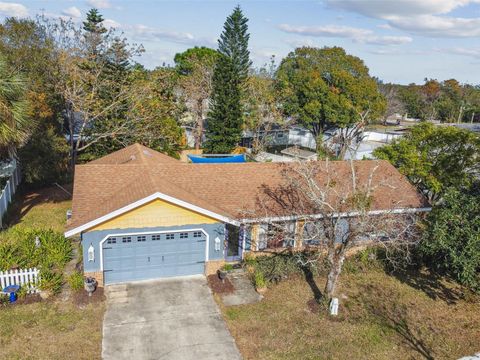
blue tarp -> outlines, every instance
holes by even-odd
[[[188,157],[192,162],[193,163],[242,163],[246,162],[245,155],[241,154],[239,155],[235,155],[223,157],[204,157],[192,155],[188,155]]]

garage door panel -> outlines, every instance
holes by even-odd
[[[147,234],[126,236],[116,236],[116,243],[105,241],[103,246],[104,278],[106,284],[130,281],[151,279],[156,278],[200,274],[204,273],[205,253],[206,242],[203,232],[201,238],[193,236],[193,231],[183,233],[181,238],[179,232],[173,235],[161,234]]]

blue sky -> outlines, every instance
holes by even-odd
[[[297,46],[342,46],[350,53],[364,59],[372,74],[387,82],[408,83],[413,82],[422,83],[424,78],[435,78],[439,80],[454,78],[466,83],[480,84],[480,0],[330,0],[308,1],[231,1],[227,0],[207,1],[193,0],[162,1],[144,0],[140,1],[90,0],[79,1],[69,0],[20,0],[13,2],[0,2],[0,16],[34,17],[38,13],[43,12],[50,17],[61,16],[71,17],[75,21],[81,21],[90,7],[98,8],[106,20],[106,25],[122,30],[131,42],[142,43],[146,51],[138,61],[151,69],[166,62],[172,64],[174,54],[196,45],[215,47],[225,19],[236,4],[240,4],[249,21],[251,57],[256,67],[266,63],[271,55],[275,55],[278,61]]]

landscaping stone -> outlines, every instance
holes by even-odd
[[[229,273],[228,278],[233,285],[234,289],[233,293],[222,296],[222,301],[225,306],[230,306],[239,305],[250,304],[258,302],[262,300],[263,296],[256,292],[247,274],[242,270],[237,270]]]

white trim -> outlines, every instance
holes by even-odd
[[[318,219],[326,216],[322,214],[317,214],[315,215],[297,215],[278,217],[267,217],[251,219],[242,219],[240,222],[244,224],[266,222],[277,222],[284,221],[303,220],[309,218],[313,218]],[[428,212],[433,209],[430,207],[423,208],[406,208],[387,210],[373,210],[366,213],[369,215],[396,214],[404,214],[420,212]],[[349,212],[335,213],[330,216],[334,217],[352,217],[360,215],[361,213],[357,211]]]
[[[68,231],[64,233],[65,237],[69,237],[77,234],[127,212],[154,200],[160,199],[210,217],[225,223],[229,223],[233,225],[239,226],[240,222],[216,213],[189,203],[159,192],[157,192],[149,196],[107,214],[82,225]]]
[[[99,243],[100,261],[100,271],[104,272],[103,259],[103,244],[109,237],[132,236],[152,234],[156,234],[173,233],[201,231],[206,237],[205,260],[206,263],[209,259],[209,234],[202,228],[193,228],[191,229],[168,230],[156,231],[139,232],[121,233],[114,233],[106,235]]]

